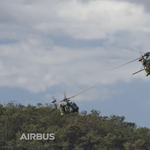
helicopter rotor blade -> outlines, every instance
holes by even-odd
[[[65,98],[67,99],[64,99],[58,102],[68,101],[67,100],[69,99]]]
[[[142,58],[144,54],[144,53],[140,51],[139,52],[141,56]]]
[[[142,69],[132,74],[133,75],[138,73],[146,69]]]
[[[64,98],[64,99],[58,102],[62,102],[67,100],[68,98],[66,96],[66,92],[65,91],[63,92]]]
[[[65,100],[66,98],[66,92],[65,91],[63,92],[64,98]]]
[[[143,65],[140,70],[141,70],[145,67]]]
[[[91,87],[75,95],[68,98],[67,99],[73,98],[81,94],[94,87],[94,86]]]
[[[111,71],[121,67],[130,63],[140,59],[142,57],[138,57],[140,58],[135,59],[124,64],[112,69],[113,70],[109,70]]]
[[[52,95],[53,100],[57,100],[53,97]]]
[[[144,70],[145,70],[143,65],[140,70],[132,74],[133,75],[138,73]]]

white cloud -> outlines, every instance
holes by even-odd
[[[35,37],[31,37],[26,40],[22,42],[5,45],[0,45],[0,55],[1,59],[0,68],[0,86],[14,86],[27,89],[33,92],[45,91],[47,87],[51,87],[55,85],[56,86],[64,84],[68,86],[79,85],[83,85],[89,87],[95,85],[106,85],[115,83],[119,80],[131,81],[133,77],[130,75],[133,71],[132,67],[128,66],[128,70],[126,69],[119,69],[112,72],[108,71],[113,67],[118,65],[118,62],[114,62],[112,66],[110,59],[117,56],[121,58],[129,59],[137,55],[127,50],[122,50],[122,53],[118,52],[121,50],[117,49],[113,52],[101,47],[97,48],[70,49],[64,47],[52,46],[51,49],[47,50],[47,46],[44,46],[43,43],[44,39],[42,39]],[[135,70],[138,69],[138,65]],[[122,55],[126,54],[126,56]]]
[[[16,2],[8,1],[0,1],[1,7],[1,11],[0,11],[3,16],[0,16],[1,27],[0,29],[3,37],[10,38],[19,38],[19,37],[23,38],[27,34],[31,33],[38,34],[45,34],[45,35],[49,34],[57,36],[64,35],[68,35],[75,38],[84,39],[90,39],[107,38],[118,31],[123,30],[134,31],[144,30],[149,31],[149,14],[145,13],[142,6],[131,4],[127,2],[109,1],[91,1],[85,4],[80,2],[76,0],[68,1],[69,0],[63,1],[51,1],[46,0],[42,1],[32,1],[32,3],[26,4],[25,1]]]
[[[149,14],[145,14],[143,10],[143,7],[125,2],[107,1],[92,1],[86,4],[86,5],[74,0],[75,1],[70,1],[64,5],[62,4],[60,7],[59,11],[56,12],[55,20],[52,22],[48,20],[45,22],[41,22],[34,27],[38,30],[45,31],[45,30],[49,32],[49,33],[53,33],[53,31],[58,34],[60,35],[62,34],[71,36],[75,38],[84,39],[92,39],[105,38],[109,38],[109,36],[121,30],[134,31],[145,29],[149,29]]]

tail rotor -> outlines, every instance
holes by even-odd
[[[50,102],[55,103],[56,101],[56,100],[52,95],[53,100]]]

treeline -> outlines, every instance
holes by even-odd
[[[129,122],[125,122],[125,116],[120,117],[114,115],[109,117],[100,115],[100,111],[93,110],[88,115],[86,111],[82,111],[81,113],[74,113],[63,116],[60,115],[59,111],[55,109],[52,105],[47,104],[43,105],[39,102],[36,107],[31,105],[25,106],[21,104],[16,104],[11,102],[6,105],[0,105],[0,150],[150,150],[150,129],[145,127],[143,128],[137,128],[136,124]],[[53,140],[30,140],[20,139],[24,132],[27,137],[27,134],[32,133],[42,133],[40,134],[54,133],[55,139]]]

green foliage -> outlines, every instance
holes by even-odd
[[[100,115],[100,111],[92,110],[88,115],[86,111],[82,111],[81,113],[72,113],[62,116],[61,116],[59,111],[53,108],[53,106],[48,104],[43,105],[39,103],[35,106],[30,105],[26,106],[19,104],[15,104],[11,102],[4,106],[0,104],[0,150],[36,150],[146,150],[150,149],[150,129],[146,128],[137,128],[136,123],[126,122],[124,116],[121,117],[113,115],[109,117]],[[27,136],[28,133],[55,133],[55,138],[53,141],[49,140],[20,140],[21,136],[24,132]]]

